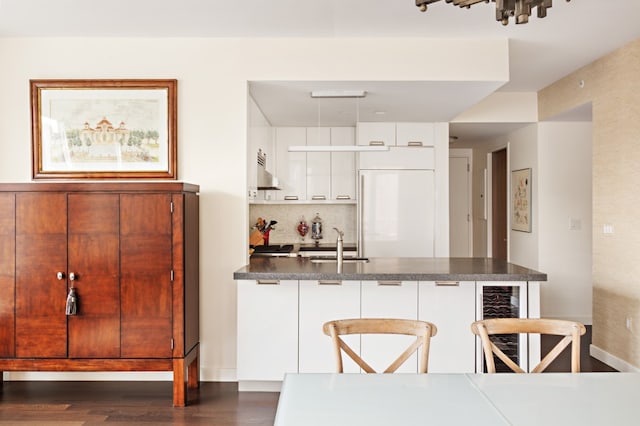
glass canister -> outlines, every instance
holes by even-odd
[[[319,213],[317,213],[315,217],[314,217],[312,221],[311,232],[312,236],[311,234],[312,239],[316,241],[316,243],[320,242],[317,240],[323,239],[322,230],[323,225],[322,220],[319,215]]]
[[[302,238],[303,242],[309,230],[309,227],[304,217],[305,216],[302,216],[296,228],[298,233]]]

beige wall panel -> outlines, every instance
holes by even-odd
[[[539,117],[543,120],[591,101],[593,117],[593,343],[601,349],[636,367],[640,367],[640,216],[640,198],[638,194],[640,182],[640,86],[640,40],[635,40],[627,45],[549,86],[539,92]],[[604,235],[603,228],[606,224],[613,226],[613,233]],[[627,318],[632,319],[632,326],[627,329]],[[580,88],[580,80],[584,81],[584,88]]]

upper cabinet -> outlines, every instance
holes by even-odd
[[[363,122],[359,122],[357,125],[357,145],[378,146],[396,146],[396,127],[395,123]]]
[[[355,152],[307,152],[307,198],[311,201],[344,201],[355,200],[355,184],[356,174]],[[307,128],[307,146],[353,146],[355,142],[355,129],[351,127],[333,127],[329,128]]]
[[[314,201],[331,200],[331,152],[308,152],[306,155],[306,189],[308,199]],[[331,146],[331,129],[326,127],[311,127],[307,129],[307,137],[306,144],[310,146]]]
[[[377,122],[360,122],[357,127],[358,132],[357,141],[358,145],[379,146],[379,145],[390,146],[434,146],[435,142],[435,124],[423,122],[416,123],[404,122],[393,123],[385,122],[381,123]]]
[[[337,201],[356,200],[356,156],[354,152],[334,152],[331,152],[331,199]],[[333,127],[330,129],[331,137],[331,146],[351,146],[355,145],[355,127]]]
[[[274,174],[278,178],[280,190],[265,191],[262,199],[261,193],[254,197],[249,197],[249,202],[306,202],[310,203],[323,202],[334,202],[347,203],[356,201],[356,153],[348,151],[330,151],[331,146],[355,146],[355,127],[274,127],[273,131],[275,146],[275,153],[270,160],[275,164]],[[325,146],[329,149],[324,152],[289,151],[290,146],[306,146]]]
[[[435,142],[435,127],[434,123],[396,123],[396,146],[434,146]]]
[[[273,191],[276,201],[301,201],[306,200],[307,188],[306,152],[289,152],[289,146],[295,146],[306,145],[307,129],[303,127],[279,127],[275,129],[276,155],[276,168],[275,172],[278,179],[281,190]]]

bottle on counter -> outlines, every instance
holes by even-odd
[[[316,244],[319,244],[319,240],[323,238],[322,231],[322,229],[323,225],[322,220],[319,215],[319,213],[317,213],[312,222],[311,231],[312,235],[311,236],[313,240],[315,240]]]

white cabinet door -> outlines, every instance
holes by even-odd
[[[434,123],[410,123],[406,122],[404,123],[396,123],[396,146],[434,146]]]
[[[475,373],[475,338],[471,331],[470,326],[475,319],[475,305],[476,301],[475,282],[431,282],[419,282],[418,293],[418,316],[420,320],[428,321],[434,323],[438,330],[437,334],[431,341],[429,356],[429,373]]]
[[[355,152],[331,152],[331,200],[356,200],[356,173]],[[355,128],[351,127],[333,127],[331,130],[331,146],[353,146],[355,143]]]
[[[418,316],[417,309],[417,281],[361,281],[361,317],[366,318],[387,318],[416,320]],[[363,335],[361,341],[362,358],[378,372],[384,371],[416,338],[408,336],[399,336]],[[417,373],[417,355],[413,354],[396,372]]]
[[[308,152],[306,155],[306,192],[308,200],[329,200],[331,197],[331,152]],[[331,137],[330,128],[324,127],[311,127],[306,129],[307,139],[307,145],[312,146],[329,146],[331,143]]]
[[[258,381],[282,381],[286,372],[297,373],[298,366],[298,280],[268,281],[240,280],[237,284],[238,290],[237,317],[238,321],[237,366],[237,377],[239,381],[247,380]]]
[[[299,373],[331,373],[336,371],[336,365],[333,344],[331,338],[323,333],[322,327],[325,322],[338,319],[360,318],[360,281],[300,281],[299,318]],[[358,373],[361,369],[347,355],[343,355],[343,364],[344,372]],[[348,345],[358,353],[360,348],[360,340],[358,335],[350,335],[343,338]]]
[[[392,146],[396,145],[396,127],[395,123],[364,122],[359,122],[357,125],[357,145],[381,145]]]
[[[281,190],[275,191],[275,196],[277,200],[306,200],[306,152],[289,152],[288,147],[294,145],[306,145],[306,128],[302,127],[279,127],[275,129],[276,147],[276,176],[279,180]]]

